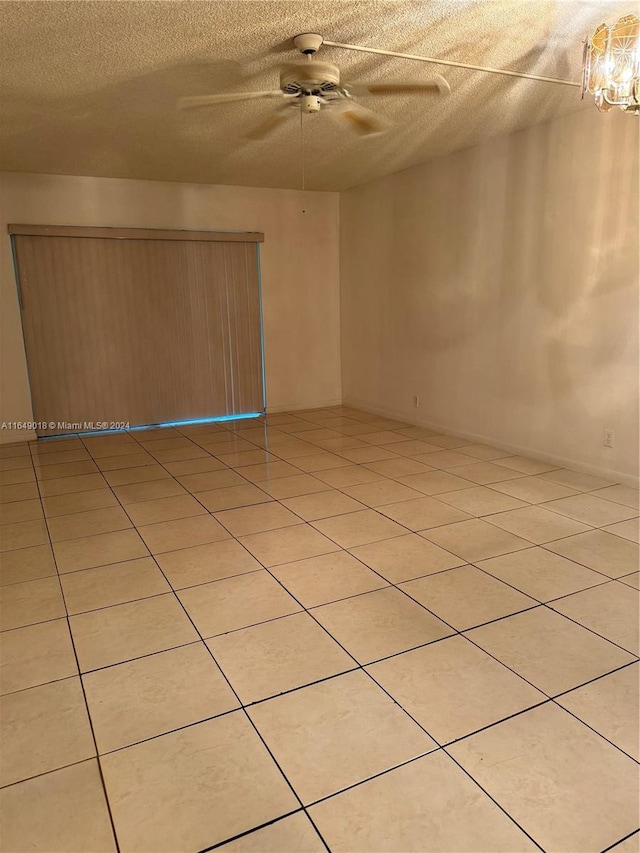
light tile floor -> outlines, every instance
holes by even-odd
[[[477,853],[638,851],[638,491],[623,485],[342,406],[243,421],[10,445],[0,448],[1,551],[0,588],[1,729],[0,810],[4,851],[194,853],[215,848],[228,853],[467,851]]]

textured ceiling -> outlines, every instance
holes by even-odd
[[[583,0],[430,0],[426,2],[319,1],[171,0],[0,2],[0,167],[4,170],[275,187],[300,187],[300,128],[295,116],[266,140],[251,143],[241,138],[273,109],[273,102],[253,101],[179,113],[174,104],[181,95],[277,88],[279,64],[300,58],[287,41],[298,32],[316,31],[333,40],[579,80],[583,37],[603,20],[611,20],[629,10],[629,3]],[[394,123],[382,137],[357,138],[323,114],[304,117],[307,186],[311,189],[342,190],[494,136],[594,105],[580,101],[580,89],[417,63],[324,47],[317,56],[340,66],[344,79],[396,79],[421,81],[437,70],[446,76],[453,90],[450,97],[390,96],[362,99]]]

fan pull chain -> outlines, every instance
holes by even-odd
[[[305,173],[305,159],[304,144],[303,121],[303,111],[301,105],[300,112],[300,137],[301,159],[302,194],[302,213],[306,214],[305,193],[306,186]]]

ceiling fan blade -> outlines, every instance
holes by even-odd
[[[353,100],[349,99],[344,101],[329,109],[330,114],[339,120],[348,125],[351,130],[361,136],[375,136],[383,133],[389,128],[389,123],[385,121],[372,111],[364,107]]]
[[[186,109],[211,106],[216,104],[238,102],[262,98],[277,97],[282,97],[283,93],[279,90],[274,90],[270,91],[229,93],[227,94],[218,94],[195,96],[189,96],[178,99],[178,109]]]
[[[443,76],[435,75],[434,77],[421,83],[399,81],[388,83],[383,81],[370,83],[362,82],[356,82],[346,86],[351,93],[358,95],[418,94],[448,94],[451,90],[450,86]]]
[[[280,110],[269,116],[250,131],[243,136],[250,140],[262,140],[287,121],[291,113],[288,107],[283,107]]]

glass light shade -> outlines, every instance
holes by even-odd
[[[616,106],[629,113],[640,115],[640,19],[632,14],[621,18],[612,26],[600,25],[585,45],[584,60],[583,93],[587,91],[593,94],[598,110],[607,111]]]

